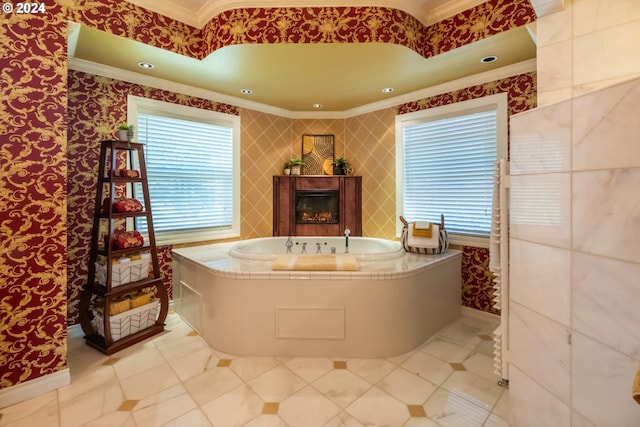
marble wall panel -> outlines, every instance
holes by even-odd
[[[572,224],[573,246],[575,250],[638,263],[640,259],[640,193],[640,168],[632,169],[613,169],[588,172],[577,172],[573,174],[572,215]]]
[[[548,427],[571,426],[571,418],[570,407],[548,391],[533,379],[515,366],[510,369],[509,405],[509,426],[538,427]]]
[[[570,170],[571,166],[571,105],[569,101],[557,104],[542,109],[525,112],[512,117],[510,124],[511,137],[510,142],[510,172],[512,176],[517,175],[539,173],[565,172]]]
[[[571,347],[569,342],[570,336],[570,330],[566,327],[523,306],[512,301],[510,308],[509,322],[510,326],[510,359],[512,363],[546,389],[565,403],[569,404],[571,395],[570,368]]]
[[[604,91],[599,91],[574,99],[572,112],[573,164],[574,170],[636,167],[640,167],[640,123],[637,117],[638,113],[637,109],[640,104],[640,81],[636,80],[612,87]]]
[[[566,249],[557,248],[524,241],[512,239],[510,243],[510,296],[512,301],[522,304],[567,327],[571,326],[570,319],[571,285],[571,252]]]
[[[572,274],[573,287],[572,292],[573,309],[572,314],[572,325],[574,329],[606,345],[640,360],[640,311],[636,303],[640,300],[640,286],[637,281],[640,276],[640,264],[620,261],[582,253],[575,253],[573,257]]]
[[[579,333],[573,333],[572,378],[572,403],[575,410],[597,426],[616,427],[626,427],[639,425],[640,420],[638,404],[632,399],[630,390],[633,378],[640,361],[610,348]]]
[[[571,209],[571,177],[569,173],[555,173],[553,174],[523,175],[511,177],[510,212],[510,237],[569,249],[571,242]]]

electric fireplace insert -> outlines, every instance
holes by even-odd
[[[296,190],[295,196],[296,216],[296,223],[301,224],[339,224],[339,206],[340,194],[339,190]]]

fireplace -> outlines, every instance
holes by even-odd
[[[362,236],[362,203],[361,199],[362,178],[358,176],[304,176],[279,175],[273,177],[273,236],[343,236],[345,230],[349,228],[351,236]]]
[[[340,192],[336,190],[296,190],[295,194],[296,224],[339,224],[339,206]]]

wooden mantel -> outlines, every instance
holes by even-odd
[[[347,176],[329,175],[325,176],[315,175],[279,175],[273,177],[273,236],[340,236],[344,234],[345,229],[350,229],[352,236],[362,236],[362,176]],[[297,220],[296,211],[296,191],[339,191],[339,210],[337,223],[301,223]]]

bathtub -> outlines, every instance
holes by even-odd
[[[279,253],[286,253],[285,238],[264,238],[241,242],[206,245],[173,250],[174,309],[188,323],[217,351],[238,355],[275,356],[314,356],[356,358],[375,358],[396,356],[415,349],[461,314],[461,252],[454,249],[438,255],[411,254],[396,250],[396,242],[374,239],[349,237],[350,252],[358,259],[358,271],[272,271],[274,254],[261,250],[274,246]],[[326,240],[329,251],[335,241],[319,237],[295,237],[294,241],[307,242],[307,253],[315,253],[315,243],[320,242],[323,254]],[[369,255],[359,246],[377,248]],[[292,253],[301,252],[301,245],[293,245]],[[344,246],[336,246],[336,253],[344,252]]]
[[[325,254],[334,253],[341,254],[346,252],[346,237],[278,237],[258,238],[242,241],[234,244],[229,251],[230,257],[255,260],[273,260],[279,256],[287,254],[287,240],[290,239],[290,253],[295,254],[305,253],[310,254],[320,253]],[[349,254],[360,261],[375,261],[399,258],[404,254],[402,244],[398,242],[376,238],[362,237],[355,237],[348,238]]]

